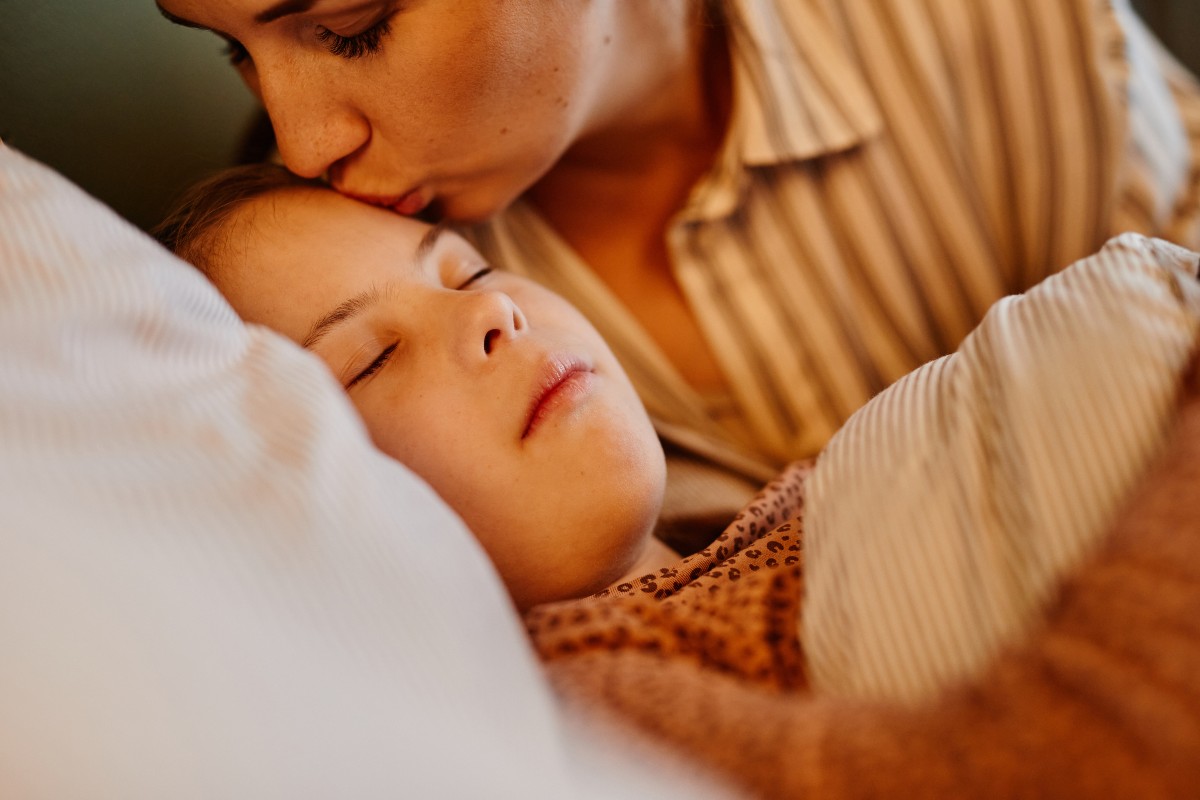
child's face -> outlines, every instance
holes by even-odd
[[[237,212],[214,272],[217,284],[244,319],[271,327],[320,355],[347,390],[377,446],[424,477],[465,520],[487,550],[520,607],[597,591],[623,575],[643,549],[660,506],[665,473],[661,448],[636,393],[598,333],[570,304],[527,279],[488,269],[480,254],[450,231],[434,235],[427,225],[320,190],[292,189],[253,201]]]

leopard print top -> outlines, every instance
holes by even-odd
[[[524,618],[537,652],[545,662],[553,662],[603,651],[634,651],[668,660],[683,660],[770,690],[795,690],[807,687],[799,626],[803,584],[802,517],[806,479],[812,462],[800,462],[789,467],[757,495],[710,546],[652,574],[610,588],[591,597],[545,604],[530,610]]]

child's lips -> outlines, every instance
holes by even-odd
[[[532,401],[527,412],[525,425],[521,435],[522,440],[526,439],[536,431],[544,420],[559,410],[568,407],[589,393],[595,378],[592,368],[580,359],[572,356],[554,356],[547,361],[534,388]]]

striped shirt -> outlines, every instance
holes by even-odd
[[[1165,443],[1178,402],[1180,379],[1194,353],[1200,327],[1200,284],[1195,280],[1200,256],[1164,242],[1127,234],[1026,293],[997,303],[957,352],[915,370],[868,403],[834,436],[819,458],[807,486],[805,603],[801,628],[814,688],[831,695],[919,702],[956,683],[971,680],[1004,649],[1026,641],[1060,589],[1106,539],[1121,508]]]
[[[528,202],[521,202],[472,233],[480,248],[497,263],[543,282],[579,306],[613,346],[668,443],[750,486],[787,461],[815,454],[849,415],[875,394],[917,366],[953,350],[996,299],[1028,287],[1125,230],[1154,234],[1192,247],[1200,243],[1200,92],[1190,76],[1171,62],[1121,0],[727,0],[726,19],[734,86],[730,128],[719,158],[665,233],[674,275],[731,388],[736,420],[714,420],[705,398],[688,385],[636,320]],[[674,473],[697,475],[695,464]]]

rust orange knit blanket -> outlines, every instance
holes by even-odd
[[[803,591],[802,515],[804,467],[795,467],[766,489],[711,548],[664,571],[595,597],[534,608],[526,622],[552,682],[565,703],[618,719],[624,736],[662,742],[757,797],[1200,797],[1200,389],[1193,375],[1167,450],[1131,501],[1100,552],[1066,583],[1040,628],[1018,647],[1003,654],[981,677],[918,707],[813,696],[807,687],[798,624]]]

